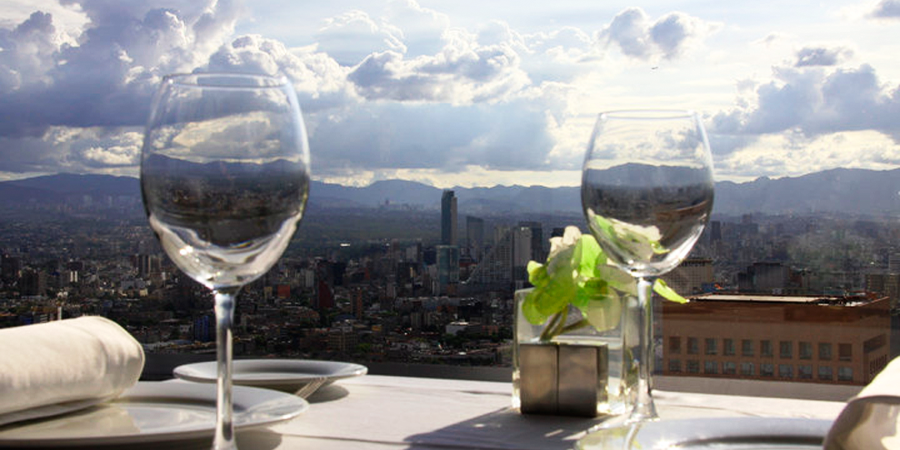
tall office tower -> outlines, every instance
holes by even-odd
[[[473,272],[469,276],[468,283],[473,285],[494,286],[505,289],[512,287],[513,283],[513,273],[514,231],[508,226],[499,226],[495,228],[494,244],[490,251],[486,253]]]
[[[480,261],[481,259],[484,248],[484,220],[480,218],[471,216],[467,216],[466,221],[467,245],[470,250],[472,256],[476,261]]]
[[[717,242],[722,240],[722,236],[721,221],[710,221],[711,229],[711,234],[710,238],[712,242]]]
[[[519,285],[523,285],[528,280],[527,267],[528,262],[533,259],[533,239],[532,228],[527,226],[517,226],[512,230],[513,238],[512,267],[513,273],[512,277],[514,283],[518,282]],[[516,286],[517,289],[521,286]]]
[[[459,284],[459,248],[455,246],[449,246],[441,245],[436,247],[438,276],[438,288],[435,293],[439,295],[444,295],[448,293],[450,285]]]
[[[900,253],[893,253],[889,255],[888,262],[888,273],[900,273]]]
[[[457,200],[452,190],[444,190],[441,202],[441,245],[456,245],[457,241]]]
[[[714,280],[714,272],[712,260],[699,258],[688,258],[682,262],[679,266],[662,277],[676,292],[684,295],[694,295],[711,290]]]
[[[519,221],[519,227],[528,227],[531,231],[531,252],[530,259],[536,261],[543,262],[545,258],[544,251],[544,241],[542,233],[542,225],[540,222],[532,221]]]

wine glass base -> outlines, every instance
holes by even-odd
[[[638,404],[626,420],[624,424],[628,425],[646,422],[658,421],[660,418],[658,414],[654,403],[646,404]]]

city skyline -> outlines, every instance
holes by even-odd
[[[148,2],[40,1],[11,0],[0,6],[0,114],[7,118],[0,130],[0,181],[57,172],[136,174],[141,132],[152,91],[164,73],[196,70],[282,71],[295,83],[310,131],[314,179],[356,185],[392,178],[421,181],[437,187],[511,185],[576,186],[580,180],[580,163],[597,111],[627,107],[681,107],[699,110],[709,131],[719,180],[738,181],[766,177],[794,176],[839,167],[890,169],[900,165],[897,124],[890,120],[900,109],[896,94],[900,72],[896,39],[887,39],[900,23],[898,1],[766,2],[714,5],[688,1],[588,5],[574,1],[476,4],[415,0],[374,2],[344,1],[310,5],[267,1]]]

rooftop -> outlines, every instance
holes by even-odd
[[[837,296],[821,295],[817,296],[748,294],[728,293],[710,293],[691,297],[690,302],[716,301],[739,302],[772,303],[813,304],[833,305],[837,304],[847,306],[852,306],[870,303],[881,298],[874,295],[846,296]]]

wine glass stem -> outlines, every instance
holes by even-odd
[[[213,444],[213,450],[236,450],[237,448],[234,438],[232,391],[232,330],[236,297],[239,287],[215,290],[216,337],[217,349],[217,402],[216,431]]]
[[[643,277],[638,279],[638,296],[640,312],[639,317],[639,344],[638,387],[636,403],[628,422],[639,422],[657,420],[658,416],[651,393],[652,387],[651,379],[654,359],[653,348],[653,320],[652,287],[655,281],[656,277]]]

